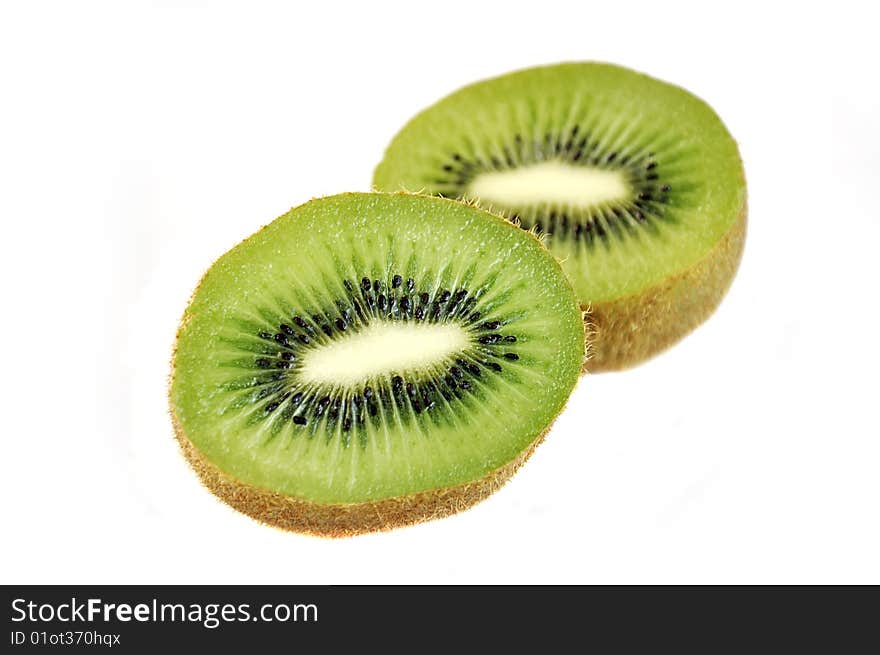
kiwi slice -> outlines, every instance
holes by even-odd
[[[388,191],[403,189],[473,201],[546,234],[549,249],[559,258],[596,332],[589,367],[595,371],[623,368],[639,362],[677,341],[709,316],[725,295],[738,266],[745,240],[746,192],[742,165],[735,142],[711,107],[683,89],[618,66],[595,63],[570,63],[521,71],[462,88],[416,116],[394,137],[374,175],[375,188]]]
[[[266,523],[291,530],[334,536],[386,529],[460,511],[497,489],[529,456],[562,408],[578,378],[585,351],[582,312],[558,263],[534,236],[487,212],[448,199],[376,193],[340,195],[311,201],[282,216],[222,256],[206,272],[181,320],[173,361],[169,405],[182,450],[209,489],[233,507]]]

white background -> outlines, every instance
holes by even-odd
[[[2,219],[2,378],[0,582],[11,583],[675,582],[880,582],[880,431],[877,418],[880,137],[876,21],[862,9],[871,3],[833,3],[833,14],[785,3],[459,2],[437,4],[205,2],[5,2],[0,14],[0,211]],[[368,189],[373,168],[393,134],[415,112],[465,83],[535,64],[590,59],[617,62],[682,85],[711,102],[740,143],[749,185],[750,224],[744,259],[730,294],[710,321],[674,349],[633,370],[583,379],[544,445],[510,484],[486,502],[455,517],[385,534],[331,541],[275,531],[234,512],[205,492],[176,450],[166,409],[166,378],[175,325],[199,276],[217,256],[276,216],[314,196]]]

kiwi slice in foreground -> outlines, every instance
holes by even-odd
[[[745,238],[746,194],[743,169],[735,141],[709,105],[682,89],[621,67],[595,63],[573,63],[531,69],[476,83],[448,96],[412,119],[393,140],[375,172],[374,186],[382,191],[411,190],[457,199],[469,199],[547,234],[549,248],[559,259],[596,331],[589,367],[594,371],[625,368],[654,354],[678,340],[710,315],[727,291],[738,266]]]
[[[581,310],[559,264],[534,236],[487,212],[448,199],[379,193],[341,195],[315,200],[288,212],[222,256],[206,272],[181,320],[172,367],[170,401],[175,430],[184,452],[206,486],[233,507],[266,523],[291,530],[334,536],[386,529],[466,509],[498,488],[529,456],[562,408],[578,378],[585,349]]]

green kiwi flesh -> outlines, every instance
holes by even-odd
[[[412,119],[394,138],[374,174],[374,186],[381,191],[407,190],[464,200],[477,200],[482,206],[546,234],[547,246],[560,260],[584,309],[589,309],[598,332],[590,365],[593,370],[624,368],[668,346],[708,316],[723,297],[738,266],[745,234],[746,192],[743,170],[735,141],[714,111],[703,101],[683,89],[618,66],[596,63],[572,63],[529,69],[470,85],[444,98]]]
[[[169,405],[184,452],[209,488],[235,507],[260,520],[284,528],[334,536],[394,527],[457,511],[489,494],[526,458],[562,408],[578,377],[585,350],[581,310],[558,263],[534,236],[485,211],[441,198],[376,193],[340,195],[311,201],[283,215],[219,258],[204,275],[180,323],[172,367]]]

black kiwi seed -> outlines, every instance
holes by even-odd
[[[294,416],[292,420],[295,424],[300,425],[305,425],[307,424],[307,420],[305,417],[301,416]]]
[[[422,292],[419,297],[420,301],[423,305],[428,303],[429,299],[429,294],[426,292]]]
[[[289,346],[289,342],[286,336],[282,333],[278,333],[274,335],[274,337],[275,341],[282,345],[287,346]]]
[[[401,286],[403,280],[402,276],[401,276],[397,274],[393,276],[392,281],[392,287],[396,289],[397,288]]]
[[[415,282],[413,278],[408,278],[406,282],[407,292],[412,294],[415,288]]]
[[[347,326],[346,322],[341,318],[337,318],[335,322],[336,327],[341,331],[345,331],[347,327]]]
[[[517,342],[517,337],[514,335],[508,335],[503,338],[504,342],[513,343]]]
[[[451,296],[451,292],[447,290],[443,290],[440,295],[439,300],[442,303],[448,301]]]
[[[387,307],[387,300],[385,294],[379,294],[377,298],[377,303],[380,310],[384,312]]]
[[[491,335],[486,335],[479,338],[479,343],[486,345],[491,344],[499,343],[502,339],[501,335],[495,334],[489,334]]]
[[[304,334],[300,334],[297,339],[302,343],[307,345],[311,342],[308,336]]]
[[[294,330],[290,325],[283,323],[281,323],[279,327],[282,332],[287,335],[292,335],[294,334]]]
[[[366,291],[369,291],[371,287],[371,282],[369,278],[367,277],[363,277],[361,281],[362,288]]]
[[[298,316],[294,316],[292,320],[299,327],[305,329],[308,325],[302,318]],[[316,316],[313,316],[314,321],[319,323],[320,317]]]
[[[515,361],[519,359],[519,357],[516,353],[508,352],[503,355],[506,359],[513,361]]]

